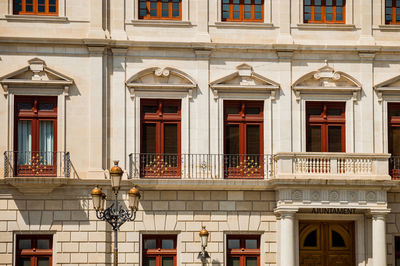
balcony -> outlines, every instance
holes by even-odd
[[[129,177],[135,179],[179,179],[202,180],[237,179],[270,179],[273,174],[273,164],[272,155],[264,155],[260,154],[250,155],[202,154],[132,154],[129,155]]]
[[[338,179],[355,180],[359,179],[368,180],[390,180],[388,168],[388,160],[391,154],[375,154],[353,153],[319,153],[305,152],[303,153],[279,153],[274,156],[276,173],[275,178],[292,179]]]
[[[70,176],[71,167],[70,156],[69,152],[30,152],[6,151],[4,154],[4,174],[5,182],[16,188],[23,194],[28,194],[49,193],[56,187],[67,184],[67,180]]]
[[[392,178],[392,180],[400,180],[400,156],[391,156],[389,160],[389,171]]]

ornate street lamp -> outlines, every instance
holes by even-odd
[[[96,211],[96,215],[98,219],[108,222],[111,225],[114,232],[114,266],[118,266],[118,237],[117,233],[122,224],[123,224],[127,221],[134,221],[136,217],[136,212],[138,209],[139,200],[141,196],[139,190],[135,187],[131,188],[128,193],[129,199],[129,210],[125,209],[118,201],[118,194],[120,187],[123,171],[118,165],[118,161],[114,161],[114,165],[110,171],[112,188],[115,195],[115,200],[108,208],[104,210],[104,207],[106,196],[102,189],[97,186],[93,189],[91,193],[93,204],[93,206]]]
[[[208,241],[209,233],[205,228],[205,226],[203,226],[202,229],[199,234],[201,242],[201,247],[202,249],[200,253],[199,251],[198,258],[199,258],[201,259],[203,266],[206,262],[207,258],[211,258],[210,257],[208,253],[205,249],[207,247]]]

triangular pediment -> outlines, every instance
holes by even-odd
[[[270,91],[275,97],[275,91],[280,89],[280,85],[279,84],[261,75],[254,72],[253,68],[249,65],[244,63],[239,65],[236,67],[237,71],[231,74],[216,80],[210,83],[210,87],[213,89],[215,98],[219,97],[218,96],[218,92],[224,91],[225,92],[245,92]]]
[[[332,67],[326,61],[324,66],[315,71],[306,74],[299,78],[292,86],[292,87],[296,94],[298,101],[300,98],[300,94],[305,92],[310,93],[317,92],[321,93],[344,92],[348,92],[353,94],[353,97],[357,98],[358,94],[361,90],[361,83],[359,82],[353,77],[346,73],[339,71],[337,71]]]
[[[141,71],[132,76],[126,83],[126,84],[130,91],[132,99],[134,96],[136,91],[142,90],[173,91],[181,91],[183,90],[189,92],[189,98],[193,97],[192,96],[192,90],[197,87],[197,83],[195,81],[191,76],[186,73],[175,68],[169,67],[162,68],[158,67],[153,67]]]
[[[382,101],[382,97],[383,93],[392,94],[399,94],[400,92],[400,75],[380,83],[374,86],[374,88],[378,96],[378,101]]]
[[[45,61],[38,58],[34,58],[28,61],[28,66],[25,67],[10,73],[0,78],[0,82],[6,94],[10,88],[27,87],[31,86],[40,87],[58,87],[67,91],[68,91],[69,86],[73,84],[73,80],[67,76],[60,73],[50,68],[46,65]]]

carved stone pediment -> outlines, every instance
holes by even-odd
[[[378,97],[378,101],[381,102],[382,101],[382,97],[384,93],[387,94],[400,94],[400,75],[380,83],[374,86],[374,90],[376,91]]]
[[[48,67],[44,61],[38,58],[34,58],[28,61],[29,65],[25,67],[1,77],[0,78],[0,83],[2,86],[5,94],[9,94],[8,93],[9,88],[34,87],[46,87],[59,88],[63,89],[66,95],[68,95],[69,88],[73,83],[73,79],[70,78]]]
[[[129,89],[131,95],[131,99],[135,97],[135,92],[138,91],[187,91],[189,95],[189,99],[192,99],[193,89],[197,88],[197,84],[191,76],[186,73],[174,68],[170,67],[161,68],[159,67],[152,67],[139,72],[131,77],[126,83],[126,85]]]
[[[300,101],[301,93],[322,93],[347,92],[352,94],[355,101],[358,99],[359,94],[361,90],[361,83],[351,76],[343,72],[339,71],[335,71],[326,61],[323,67],[315,71],[313,71],[305,75],[300,78],[292,85],[292,89],[293,89],[296,95],[296,99]]]
[[[273,81],[254,72],[252,67],[247,64],[242,64],[236,67],[238,71],[235,72],[229,75],[216,80],[210,83],[210,87],[212,88],[214,94],[214,98],[217,99],[219,92],[255,92],[266,91],[271,92],[271,97],[274,101],[275,97],[276,91],[280,89],[280,85]]]

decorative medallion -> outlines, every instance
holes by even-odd
[[[292,195],[292,199],[296,201],[301,201],[302,199],[302,191],[297,190],[293,192]]]
[[[366,198],[368,201],[375,201],[376,199],[376,193],[372,191],[369,191],[368,193],[367,191]]]
[[[339,199],[339,193],[336,191],[331,191],[329,194],[329,200],[332,201],[338,201]]]
[[[318,191],[312,191],[311,195],[311,199],[314,201],[319,201],[320,199],[320,192]]]

